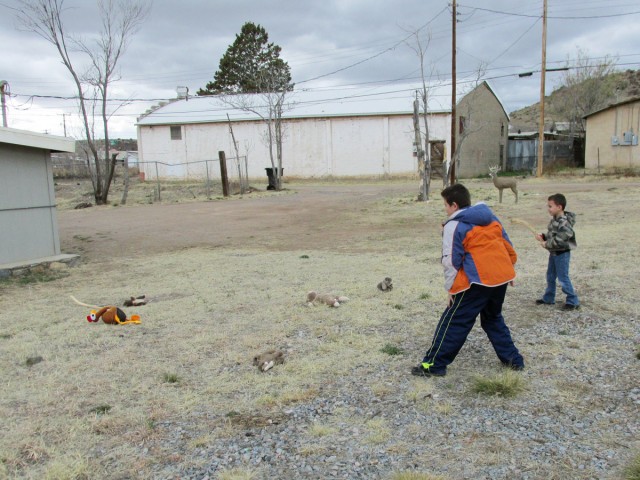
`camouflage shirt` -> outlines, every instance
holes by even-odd
[[[576,220],[576,215],[572,212],[564,212],[564,215],[552,218],[548,225],[548,231],[544,237],[545,241],[545,248],[551,252],[558,251],[568,250],[576,248],[577,246],[574,229],[574,227]]]

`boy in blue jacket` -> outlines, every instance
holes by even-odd
[[[515,277],[514,265],[518,258],[509,238],[498,219],[484,203],[471,206],[470,192],[462,184],[456,184],[444,189],[441,193],[448,218],[443,228],[442,264],[444,268],[445,286],[449,293],[449,302],[437,325],[433,340],[420,365],[413,367],[411,374],[418,376],[444,376],[448,365],[455,359],[475,323],[476,317],[480,314],[481,324],[502,364],[516,370],[524,369],[524,360],[515,345],[502,315],[502,308],[508,284],[512,284]]]

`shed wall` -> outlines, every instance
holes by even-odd
[[[51,164],[48,150],[0,143],[0,246],[0,264],[36,259],[60,254],[60,250],[55,207],[55,197]]]

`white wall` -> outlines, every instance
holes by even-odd
[[[413,123],[411,115],[382,115],[374,116],[293,119],[284,121],[283,164],[285,176],[313,177],[397,174],[416,173],[417,163],[413,153]],[[155,178],[157,165],[158,175],[162,178],[205,178],[207,164],[210,178],[219,178],[218,150],[224,151],[228,159],[235,156],[228,123],[209,123],[205,124],[182,125],[182,140],[170,140],[170,126],[138,126],[138,140],[141,171],[145,172],[147,179]],[[249,155],[249,177],[265,177],[265,169],[271,165],[267,143],[265,139],[266,125],[262,122],[244,122],[233,122],[233,131],[241,155]],[[430,118],[430,138],[448,141],[450,137],[450,114],[436,114]],[[233,179],[232,163],[227,161],[228,176]],[[149,162],[160,162],[168,165],[155,164]]]

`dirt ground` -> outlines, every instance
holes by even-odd
[[[415,228],[415,226],[392,223],[383,224],[354,222],[358,212],[373,203],[391,195],[402,195],[408,201],[414,200],[418,190],[417,181],[407,180],[358,184],[343,183],[288,184],[282,192],[263,192],[208,201],[181,203],[156,203],[144,205],[100,206],[79,210],[67,209],[58,211],[59,229],[62,251],[66,253],[78,253],[86,260],[99,262],[107,257],[133,257],[195,247],[229,247],[243,248],[266,246],[278,250],[311,248],[322,249],[348,246],[356,239],[373,235],[389,240],[402,235],[405,228]],[[558,191],[569,193],[591,191],[605,191],[611,187],[611,180],[561,179],[546,178],[541,180],[526,179],[519,182],[520,197]],[[471,191],[481,189],[489,196],[472,200],[485,200],[492,204],[497,202],[498,193],[488,179],[468,181]],[[433,182],[431,202],[441,203],[439,182]],[[503,206],[512,205],[515,200],[511,191],[504,191]],[[59,190],[57,196],[71,195],[68,191]],[[540,218],[540,211],[531,212],[532,218]],[[525,212],[520,212],[521,219],[530,220]],[[638,182],[628,181],[624,184],[639,186]]]

